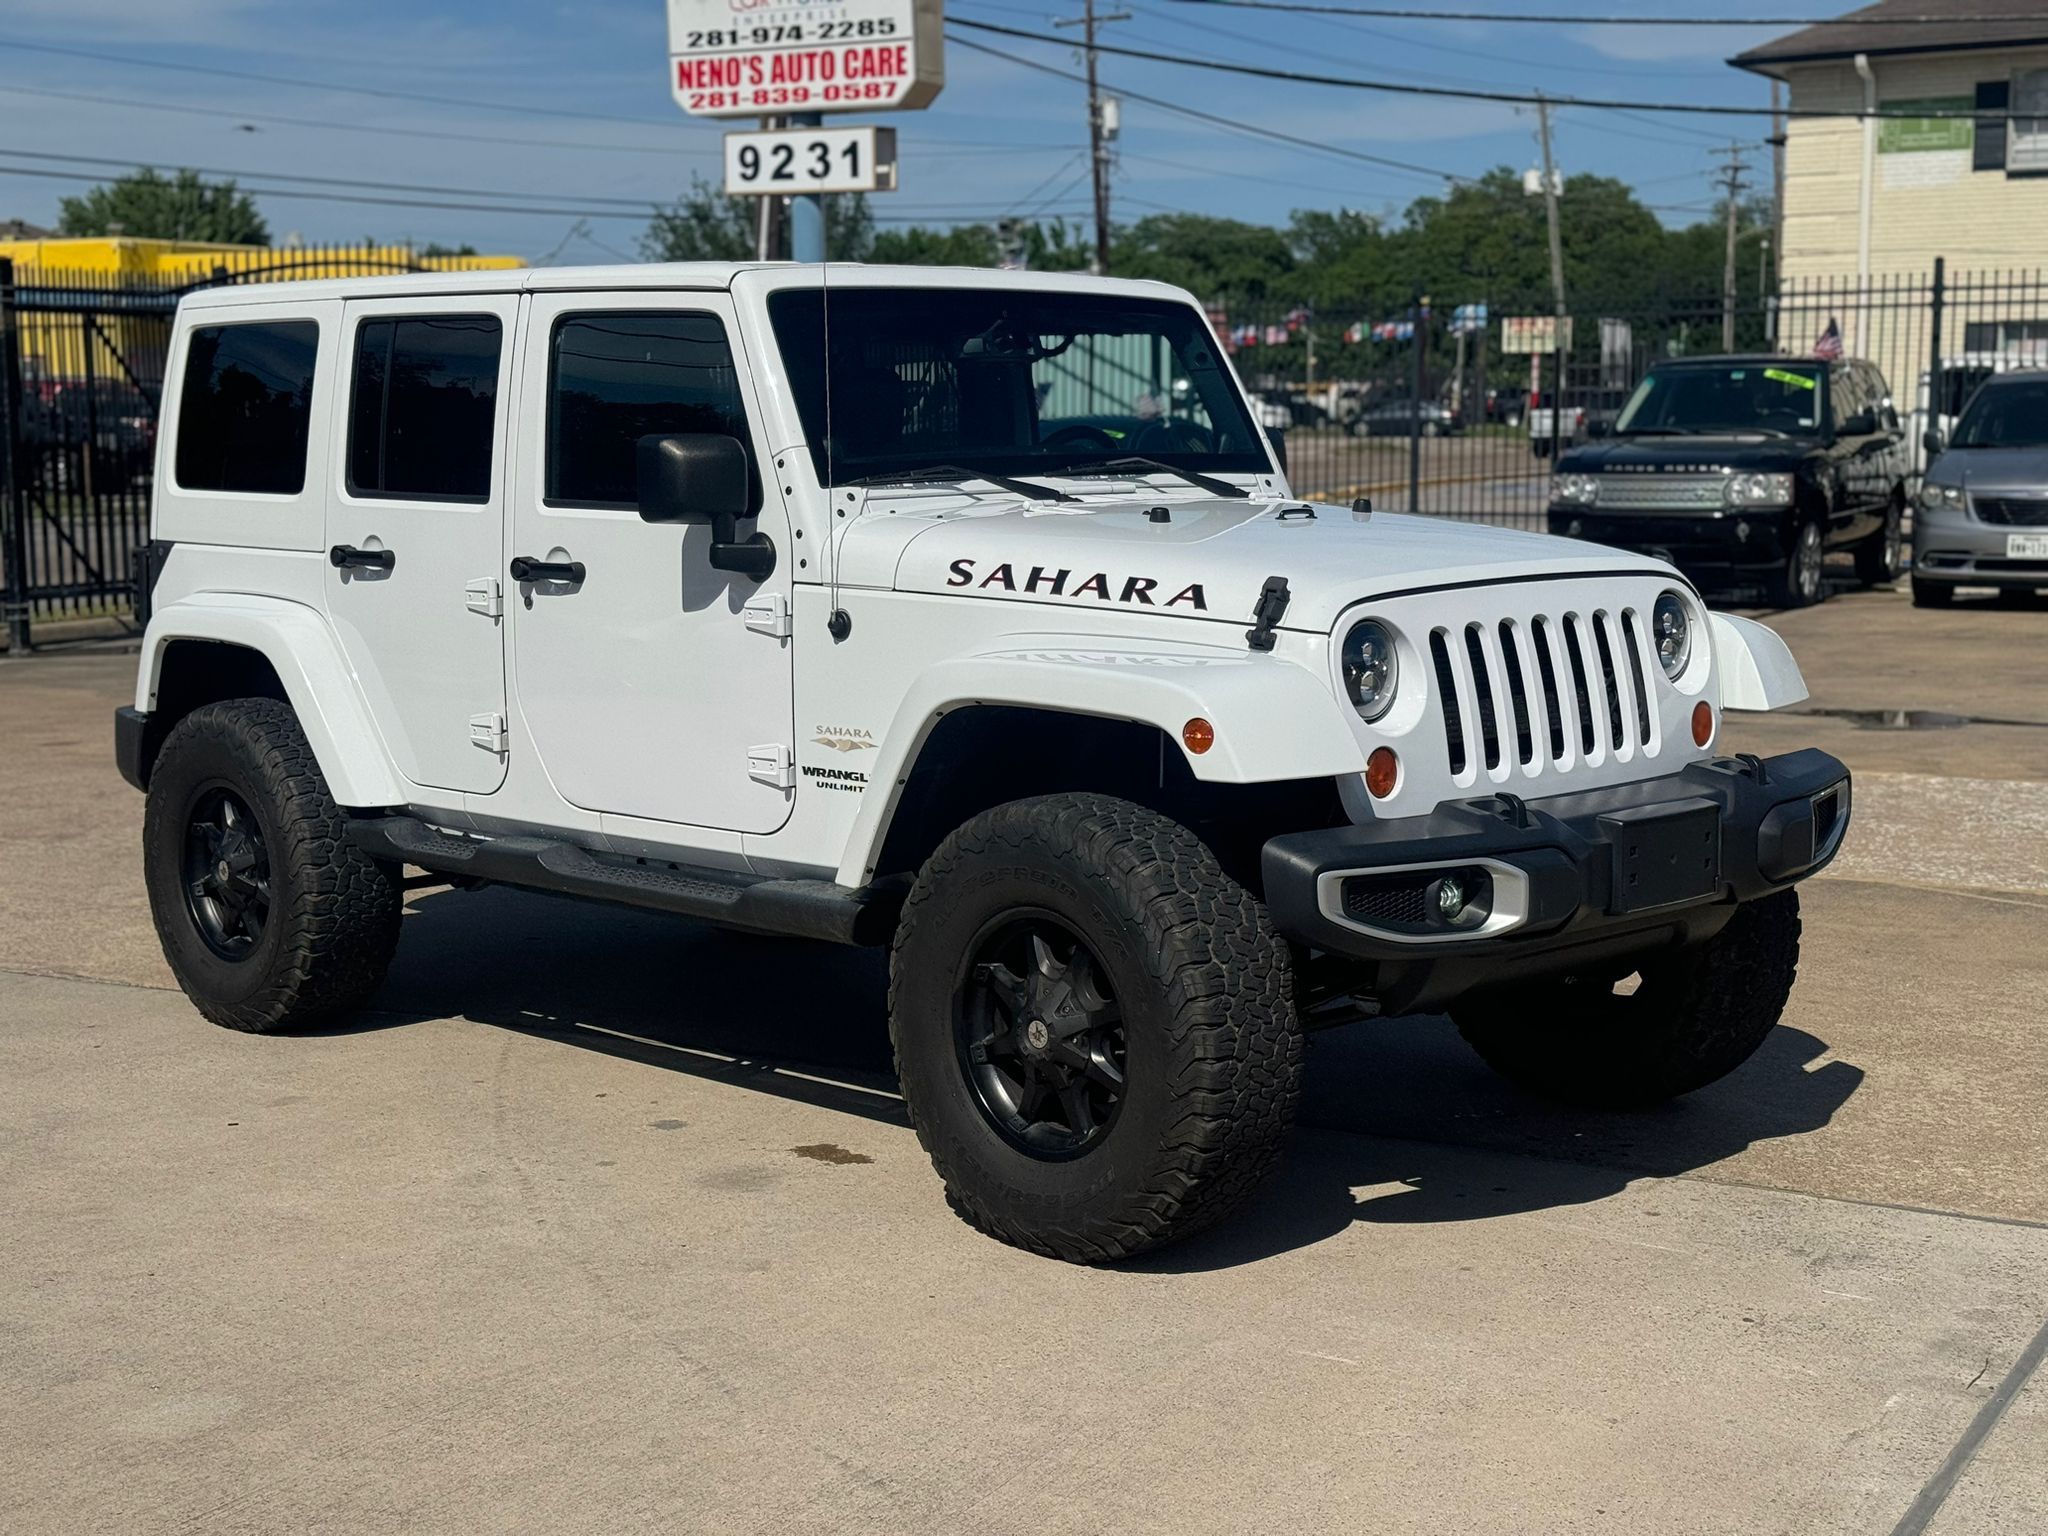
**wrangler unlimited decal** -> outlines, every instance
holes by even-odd
[[[1070,597],[1093,596],[1099,601],[1115,601],[1140,605],[1170,607],[1184,604],[1197,611],[1206,611],[1205,594],[1201,583],[1191,583],[1159,604],[1152,595],[1160,584],[1157,579],[1132,575],[1123,580],[1121,594],[1112,595],[1110,576],[1101,572],[1089,574],[1077,584],[1068,586],[1073,570],[1064,568],[1049,571],[1043,566],[1032,566],[1020,584],[1010,563],[999,564],[976,580],[975,560],[965,557],[951,561],[948,587],[1000,588],[1007,591]]]

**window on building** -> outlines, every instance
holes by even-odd
[[[545,500],[556,503],[633,506],[637,503],[637,442],[641,436],[710,433],[750,441],[733,355],[720,319],[704,314],[656,312],[583,314],[559,320],[552,339]],[[758,478],[754,478],[752,505],[760,505]]]
[[[175,474],[180,488],[199,491],[296,495],[304,486],[319,325],[310,319],[200,327],[190,334],[180,402]]]
[[[2011,84],[2008,80],[1979,82],[1975,87],[1975,109],[1977,114],[1973,130],[1972,170],[2002,171],[2006,167],[2008,127],[2006,116],[2010,106]]]
[[[369,319],[357,329],[351,402],[348,483],[351,494],[364,497],[482,502],[489,499],[502,328],[497,317],[471,315]]]
[[[2018,74],[2012,81],[2007,168],[2011,172],[2048,171],[2048,68]]]

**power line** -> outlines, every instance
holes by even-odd
[[[1346,148],[1252,124],[1120,87],[1117,93],[1120,100],[1136,102],[1240,135],[1277,142],[1336,158],[1370,164],[1429,179],[1461,184],[1477,180],[1457,173]],[[952,37],[952,44],[1073,83],[1085,83],[1083,76],[966,38]],[[971,25],[957,19],[954,25]],[[1049,39],[1064,45],[1064,39]]]
[[[525,206],[499,203],[472,203],[375,196],[343,192],[251,186],[242,186],[237,189],[253,196],[301,200],[501,214],[646,220],[651,217],[653,205],[638,213],[615,209]],[[0,165],[0,176],[27,177],[96,185],[112,185],[121,178],[82,172],[36,169],[31,167]]]
[[[1173,3],[1412,21],[1646,27],[1788,28],[1981,24],[2048,23],[2048,13],[1968,13],[1868,16],[1854,14],[1824,17],[1669,17],[1639,14],[1584,14],[1469,12],[1329,4],[1311,0],[1173,0]]]
[[[1098,52],[1149,62],[1296,84],[1310,84],[1402,96],[1452,99],[1532,106],[1547,100],[1552,107],[1618,111],[1623,110],[1717,116],[1771,116],[1771,108],[1729,105],[1665,103],[1424,85],[1321,74],[1158,53],[1097,42]],[[1867,111],[1785,109],[1784,116],[1819,119],[1976,119],[1976,110],[1878,109]],[[961,28],[1063,47],[1064,39],[994,24],[955,17],[945,22],[948,28]],[[1252,3],[1248,0],[1175,0],[1179,3]]]
[[[179,165],[177,169],[240,181],[251,179],[398,192],[528,200],[574,201],[628,207],[644,211],[661,200],[652,197],[629,198],[580,193],[521,192],[329,177],[270,171],[230,170],[216,167]],[[0,148],[0,156],[67,163],[138,168],[133,160],[125,159]]]
[[[628,124],[659,129],[663,125],[654,119],[455,97],[446,97],[377,87],[340,85],[328,82],[166,60],[147,59],[68,46],[0,38],[0,48],[79,58],[134,67],[204,75],[281,86],[349,94],[394,101],[452,106],[464,109]]]

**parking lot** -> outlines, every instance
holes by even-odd
[[[1592,1116],[1533,1101],[1489,1075],[1442,1018],[1359,1023],[1312,1039],[1304,1119],[1288,1168],[1246,1219],[1120,1270],[1069,1268],[997,1245],[954,1219],[893,1095],[879,956],[732,937],[648,914],[501,891],[418,893],[379,1011],[331,1034],[257,1039],[212,1028],[170,986],[138,878],[142,803],[113,770],[109,712],[132,692],[133,655],[94,648],[0,661],[0,1441],[0,1528],[23,1531],[1169,1531],[1974,1533],[2048,1530],[2048,757],[2048,606],[1914,611],[1903,592],[1857,593],[1771,621],[1794,644],[1813,694],[1795,714],[1731,721],[1729,749],[1829,748],[1855,770],[1856,820],[1842,858],[1804,890],[1805,953],[1786,1021],[1754,1060],[1712,1088],[1653,1112]]]

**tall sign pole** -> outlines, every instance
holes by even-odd
[[[1555,364],[1552,397],[1552,460],[1554,464],[1563,421],[1566,354],[1564,348],[1567,313],[1561,243],[1558,182],[1552,151],[1550,104],[1539,92],[1538,108],[1542,187],[1545,203],[1555,319]]]

